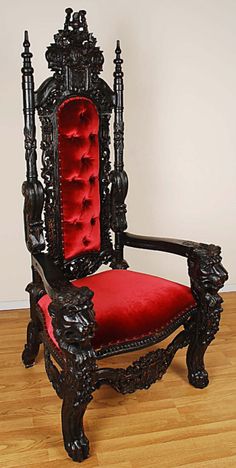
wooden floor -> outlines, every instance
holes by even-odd
[[[186,377],[185,350],[179,351],[163,380],[155,384],[147,391],[139,391],[129,396],[122,396],[106,386],[97,391],[86,413],[85,428],[90,441],[91,457],[80,465],[86,468],[98,467],[123,468],[208,467],[236,467],[236,293],[225,293],[225,306],[221,329],[208,351],[206,361],[211,381],[209,387],[203,390],[196,390],[188,384]],[[59,468],[76,466],[67,456],[63,447],[60,424],[60,410],[61,402],[54,392],[46,376],[41,352],[36,367],[27,370],[22,366],[20,357],[25,337],[25,329],[28,319],[28,312],[24,310],[0,312],[0,442],[0,467]],[[107,365],[126,366],[141,354],[140,352],[107,359]]]

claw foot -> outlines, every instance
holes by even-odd
[[[32,320],[31,320],[28,325],[27,330],[27,342],[24,348],[22,355],[22,361],[26,368],[31,367],[35,364],[35,360],[38,354],[40,345],[39,334],[38,327],[34,324]]]
[[[26,344],[25,347],[25,348],[22,354],[22,359],[23,363],[26,368],[30,368],[30,367],[34,366],[35,362],[35,356],[32,356],[32,352]]]
[[[197,370],[188,374],[189,383],[195,387],[198,388],[205,388],[209,383],[208,374],[206,370],[204,369],[199,369],[201,370]]]
[[[74,461],[78,461],[80,462],[89,457],[89,442],[86,436],[82,435],[79,441],[78,439],[67,443],[66,449],[69,455],[73,460]]]

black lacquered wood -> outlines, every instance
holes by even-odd
[[[122,241],[124,245],[131,247],[150,250],[154,250],[172,253],[181,256],[186,257],[190,254],[193,249],[203,247],[205,244],[198,243],[193,241],[189,241],[180,239],[164,238],[152,237],[132,234],[127,232],[122,234]]]
[[[24,121],[24,138],[25,148],[26,170],[26,180],[22,186],[22,192],[25,198],[24,209],[24,215],[25,237],[27,247],[29,251],[34,253],[42,251],[45,247],[42,217],[42,213],[44,198],[44,194],[42,185],[38,178],[36,160],[37,162],[36,143],[35,110],[34,89],[34,79],[33,75],[34,71],[31,62],[32,54],[30,51],[30,45],[28,31],[25,31],[25,35],[23,44],[24,50],[22,54],[23,61],[22,74],[23,107]]]
[[[114,169],[111,173],[110,179],[112,184],[111,195],[111,227],[115,234],[115,245],[111,267],[117,269],[125,269],[129,267],[123,256],[123,245],[121,239],[122,234],[127,228],[125,199],[128,191],[128,178],[124,168],[124,159],[123,155],[124,151],[124,126],[123,111],[124,107],[123,102],[123,89],[124,91],[122,63],[120,43],[118,40],[115,52],[116,56],[114,60],[115,65],[114,78],[114,99],[115,103],[114,114]]]

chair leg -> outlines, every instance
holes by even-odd
[[[190,339],[190,343],[187,352],[187,357],[188,377],[190,384],[197,388],[204,388],[209,384],[208,374],[205,368],[204,361],[204,356],[206,351],[219,329],[220,318],[222,310],[221,304],[223,299],[218,295],[213,296],[208,294],[205,306],[198,309],[199,311],[193,318],[189,325],[187,327]]]
[[[63,400],[62,409],[62,428],[65,448],[71,458],[75,461],[80,462],[89,457],[89,443],[88,439],[84,433],[83,422],[83,417],[88,403],[77,403],[71,399],[71,391],[66,392]]]
[[[205,368],[204,361],[204,356],[206,351],[219,329],[220,315],[222,311],[222,307],[221,306],[222,300],[220,296],[216,296],[216,299],[209,302],[211,307],[199,308],[199,312],[195,315],[186,327],[190,338],[190,341],[187,352],[187,357],[188,377],[190,384],[197,388],[205,388],[209,383],[208,374]]]
[[[35,364],[35,360],[38,354],[41,341],[39,334],[41,327],[39,319],[37,316],[37,312],[36,310],[38,298],[40,297],[39,295],[42,290],[41,286],[38,279],[38,284],[36,281],[31,283],[27,286],[26,290],[30,295],[30,315],[31,319],[28,325],[27,330],[27,342],[25,345],[22,355],[22,360],[26,368],[31,367]],[[33,270],[33,280],[37,280],[36,274]]]
[[[30,320],[30,321],[27,328],[27,342],[23,351],[22,356],[22,360],[26,368],[32,367],[35,363],[35,360],[38,354],[40,345],[39,334],[39,330],[37,324],[32,320]]]
[[[209,383],[208,374],[205,368],[204,361],[204,355],[208,345],[199,343],[195,339],[195,342],[189,344],[187,352],[187,359],[188,375],[189,383],[196,388],[205,388]]]

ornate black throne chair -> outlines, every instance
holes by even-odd
[[[40,344],[44,344],[45,365],[48,376],[62,402],[62,425],[65,447],[72,460],[81,461],[89,456],[89,444],[83,430],[83,415],[94,391],[104,384],[110,384],[117,392],[128,393],[147,388],[163,376],[178,349],[186,346],[189,383],[198,388],[208,385],[208,375],[204,365],[204,354],[219,328],[222,300],[218,293],[227,278],[227,274],[221,263],[220,250],[218,246],[180,240],[138,236],[127,232],[125,200],[128,184],[123,162],[123,78],[120,42],[115,50],[114,90],[99,76],[103,65],[103,55],[88,29],[84,11],[73,13],[67,8],[64,28],[54,36],[54,43],[47,48],[46,58],[53,73],[35,92],[28,37],[25,33],[22,69],[25,125],[24,129],[27,178],[23,185],[25,230],[26,244],[32,256],[32,281],[27,287],[30,297],[30,320],[27,332],[27,341],[22,357],[26,368],[34,364]],[[186,257],[190,278],[191,288],[157,277],[129,270],[124,255],[124,246],[163,251]],[[112,369],[99,366],[99,360],[108,356],[144,348],[159,342],[175,331],[178,327],[183,327],[167,348],[149,352],[127,368]],[[35,123],[35,110],[37,110],[42,126],[42,184],[37,176]],[[114,169],[110,163],[110,150],[109,121],[114,111]],[[95,273],[103,263],[112,267],[105,272]],[[110,231],[114,231],[114,242]]]

